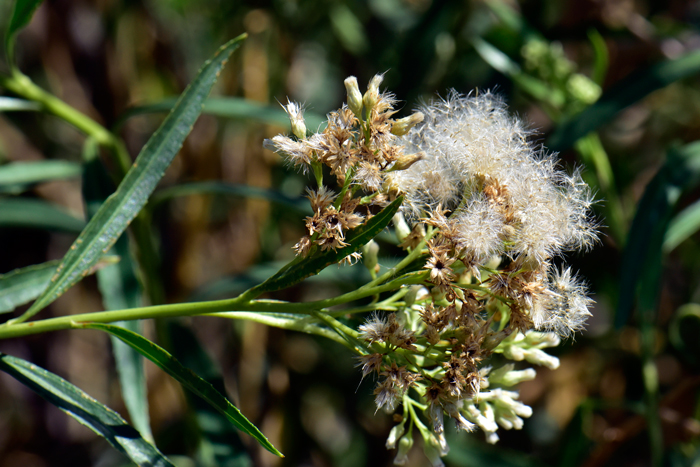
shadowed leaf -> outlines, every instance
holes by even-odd
[[[117,337],[147,358],[187,388],[205,400],[224,416],[239,429],[253,437],[267,450],[281,457],[284,457],[251,422],[244,417],[238,409],[209,383],[184,366],[168,352],[154,343],[135,333],[117,326],[98,323],[85,323],[80,325],[84,328],[101,330]]]
[[[619,328],[626,324],[630,316],[636,294],[643,292],[648,298],[646,302],[655,300],[652,290],[656,290],[661,273],[662,246],[673,212],[682,193],[700,184],[700,142],[696,142],[683,147],[671,149],[668,153],[667,161],[648,185],[639,203],[629,234],[623,258],[618,308],[614,324]],[[655,310],[654,303],[644,303],[645,309]]]
[[[17,33],[29,23],[35,11],[41,4],[43,0],[17,0],[15,4],[7,30],[5,34],[5,39],[6,55],[8,63],[10,66],[14,67],[14,47]]]
[[[621,110],[640,100],[655,90],[660,89],[682,78],[694,75],[700,72],[700,51],[694,51],[675,59],[666,61],[656,64],[649,68],[632,74],[607,90],[599,100],[576,116],[562,123],[546,143],[547,147],[553,151],[562,151],[572,146],[577,140],[608,122]]]
[[[117,413],[94,399],[72,384],[60,377],[27,361],[8,355],[0,353],[0,370],[9,374],[34,391],[40,396],[70,415],[79,422],[107,440],[112,446],[126,455],[135,463],[140,466],[163,467],[173,467],[172,463],[147,441]]]
[[[71,233],[79,233],[86,225],[85,221],[76,217],[48,202],[37,199],[15,198],[5,198],[0,200],[0,227],[14,227],[35,228],[61,231]]]
[[[55,260],[14,270],[6,274],[0,275],[0,313],[5,313],[13,311],[16,307],[28,302],[39,296],[47,286],[60,261]]]

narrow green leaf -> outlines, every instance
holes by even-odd
[[[576,116],[562,123],[548,140],[545,146],[554,151],[562,151],[572,146],[575,141],[608,122],[621,110],[640,100],[655,90],[662,88],[682,78],[694,75],[700,72],[700,51],[694,51],[675,59],[658,63],[647,69],[636,72],[621,81],[606,91],[598,101]]]
[[[54,160],[49,160],[45,161],[23,162],[12,162],[0,166],[0,192],[4,192],[19,193],[23,191],[29,186],[34,184],[53,180],[71,178],[79,176],[81,172],[81,168],[80,164],[66,161]]]
[[[369,40],[366,34],[362,23],[351,9],[345,4],[340,2],[332,3],[329,12],[331,25],[336,36],[342,45],[351,53],[357,55],[363,54],[369,48]]]
[[[43,398],[68,414],[107,440],[112,446],[126,455],[135,463],[140,466],[165,467],[173,467],[172,463],[154,446],[142,438],[136,430],[132,427],[117,413],[94,399],[78,388],[62,378],[27,361],[8,355],[0,353],[0,370],[4,371],[34,391]]]
[[[236,407],[209,383],[184,366],[163,348],[137,334],[117,326],[98,323],[85,323],[77,325],[84,328],[101,330],[109,333],[117,337],[147,358],[187,388],[205,400],[221,413],[239,429],[253,437],[266,449],[272,453],[284,457],[252,423],[246,419]]]
[[[250,467],[252,463],[238,433],[226,417],[200,398],[194,397],[188,391],[187,396],[189,404],[194,410],[201,437],[198,452],[198,463],[204,467]],[[198,374],[221,394],[226,393],[223,377],[219,368],[206,352],[190,328],[185,326],[174,320],[168,320],[167,327],[168,339],[171,343],[170,348],[174,357],[180,361],[185,367],[196,369]]]
[[[315,275],[328,266],[337,263],[342,259],[358,250],[382,231],[389,223],[402,204],[403,198],[399,197],[367,222],[359,227],[350,231],[345,240],[349,245],[343,248],[313,254],[292,264],[271,277],[261,284],[249,291],[250,296],[286,288],[301,281],[310,276]]]
[[[593,48],[594,56],[594,65],[592,75],[592,80],[597,84],[602,87],[604,83],[609,65],[609,53],[604,39],[600,33],[595,29],[591,29],[588,33],[589,40]]]
[[[146,379],[141,355],[116,337],[110,335],[116,367],[118,372],[122,396],[134,426],[146,439],[153,440],[150,424]],[[122,234],[113,247],[111,252],[121,257],[121,262],[106,267],[98,271],[96,275],[105,310],[127,309],[142,306],[142,291],[136,276],[129,246],[129,236]],[[94,140],[88,139],[84,146],[83,157],[85,161],[82,187],[88,219],[93,217],[101,205],[114,190],[113,184],[98,154],[99,148]],[[137,333],[142,333],[142,320],[116,322],[115,324]]]
[[[103,204],[82,232],[64,258],[50,286],[18,321],[24,321],[52,302],[81,279],[85,271],[97,262],[101,256],[107,252],[145,204],[172,160],[179,150],[201,112],[204,101],[232,52],[237,48],[246,36],[242,35],[222,46],[212,59],[206,62],[193,81],[184,92],[172,111],[147,143],[115,192]]]
[[[666,233],[663,244],[663,251],[668,254],[681,243],[694,234],[700,229],[700,201],[696,201],[675,216],[671,222]]]
[[[151,202],[154,206],[174,197],[194,195],[195,194],[217,194],[241,197],[264,199],[289,208],[300,214],[308,215],[312,214],[308,201],[304,198],[291,198],[277,191],[252,186],[211,181],[212,182],[197,182],[182,184],[170,187],[157,191],[152,197]]]
[[[700,142],[695,142],[683,147],[669,150],[667,161],[648,185],[638,205],[628,238],[622,262],[622,274],[620,282],[620,295],[615,323],[618,328],[622,326],[628,321],[637,293],[644,295],[644,309],[653,311],[655,304],[655,292],[658,288],[658,279],[661,275],[662,247],[672,214],[682,193],[700,184]]]
[[[19,111],[37,111],[41,109],[40,105],[35,102],[25,100],[17,98],[8,97],[0,96],[0,112]]]
[[[5,198],[0,200],[0,227],[17,227],[36,228],[61,231],[78,234],[86,225],[84,221],[45,201],[37,199],[15,198]]]
[[[479,37],[474,37],[472,40],[472,44],[483,60],[496,70],[507,76],[512,76],[520,73],[521,69],[519,65],[512,60],[503,52],[491,44]]]
[[[282,126],[290,126],[289,118],[285,111],[279,106],[271,106],[246,99],[233,97],[216,97],[207,99],[205,103],[203,113],[219,117],[237,119],[248,121],[254,121]],[[122,115],[115,126],[120,127],[125,121],[134,116],[144,114],[166,112],[170,110],[177,101],[173,97],[159,102],[131,108]],[[325,120],[322,116],[312,112],[304,112],[307,128],[312,129],[320,127]]]
[[[39,7],[43,0],[16,0],[16,1],[7,30],[5,34],[6,55],[8,63],[11,67],[14,67],[14,47],[17,33],[28,24],[37,8]]]
[[[5,313],[13,311],[16,307],[29,302],[39,296],[48,285],[50,279],[59,263],[59,261],[55,260],[14,270],[6,274],[0,275],[0,313]]]

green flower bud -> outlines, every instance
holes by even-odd
[[[393,463],[396,465],[404,465],[408,459],[408,454],[413,444],[413,438],[412,433],[408,432],[399,441],[397,453]]]
[[[370,241],[361,247],[362,254],[363,258],[363,262],[366,268],[371,271],[378,272],[378,258],[379,246],[374,240],[370,240]]]
[[[395,120],[392,126],[391,133],[397,136],[402,136],[408,133],[414,126],[423,121],[424,117],[424,114],[420,112],[417,112],[407,117]]]
[[[377,74],[371,79],[366,92],[363,97],[363,103],[368,112],[374,107],[379,100],[379,86],[383,80],[383,75]]]

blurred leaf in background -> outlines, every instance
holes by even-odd
[[[535,410],[523,431],[506,432],[494,450],[476,433],[453,443],[447,465],[695,465],[700,457],[700,362],[697,357],[700,246],[697,186],[678,181],[693,171],[698,157],[690,153],[680,164],[672,154],[700,139],[697,8],[693,2],[611,1],[474,2],[415,0],[225,2],[220,0],[159,0],[148,2],[45,2],[15,41],[16,66],[38,84],[122,136],[133,159],[213,49],[246,30],[249,37],[217,84],[217,91],[153,194],[148,225],[160,260],[156,267],[166,302],[235,294],[267,277],[293,256],[291,247],[302,234],[305,178],[262,147],[262,139],[290,129],[279,104],[290,98],[305,103],[310,131],[344,99],[343,78],[354,74],[363,86],[375,73],[386,72],[385,83],[404,103],[400,116],[451,88],[463,93],[495,88],[538,131],[532,137],[559,151],[568,169],[582,164],[586,180],[597,187],[597,210],[604,238],[588,255],[570,259],[590,284],[597,303],[587,333],[559,349],[562,366],[520,386],[521,398]],[[253,324],[196,319],[172,333],[192,350],[190,367],[232,395],[232,402],[288,456],[280,460],[243,439],[243,450],[228,431],[218,431],[218,422],[151,365],[146,365],[151,427],[157,446],[185,466],[224,458],[260,465],[391,465],[393,455],[383,447],[392,424],[389,417],[374,411],[370,385],[362,383],[347,351],[335,343]],[[78,177],[85,137],[68,125],[2,89],[0,109],[0,298],[15,307],[28,300],[11,294],[13,281],[26,280],[41,288],[43,266],[64,254],[84,226],[84,202]],[[60,458],[73,465],[121,465],[86,429],[62,418],[3,374],[0,378],[0,466],[51,465]],[[0,341],[0,350],[29,360],[65,377],[126,417],[108,342],[72,330],[33,339]],[[326,298],[367,280],[366,270],[334,269],[274,297],[298,301]],[[98,310],[102,302],[94,280],[88,278],[45,310],[51,316]],[[398,253],[392,242],[379,239],[387,267]],[[0,23],[9,23],[11,2],[0,2]],[[144,335],[160,337],[164,330],[146,323]],[[113,168],[104,153],[97,154],[108,170]],[[419,453],[408,465],[426,465]],[[639,292],[656,291],[651,299]]]

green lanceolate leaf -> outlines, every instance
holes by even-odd
[[[648,185],[638,205],[628,238],[623,258],[620,285],[620,295],[615,323],[618,328],[624,325],[629,319],[636,295],[641,294],[652,297],[644,302],[645,309],[653,310],[656,305],[648,302],[656,300],[651,292],[658,289],[658,279],[661,275],[662,246],[673,212],[682,193],[700,184],[700,141],[686,146],[670,150],[666,162]]]
[[[12,311],[17,307],[34,299],[40,295],[48,285],[50,279],[59,263],[59,261],[55,260],[14,270],[6,274],[0,275],[0,313],[6,313]]]
[[[6,55],[8,63],[10,66],[14,67],[14,46],[17,33],[28,24],[36,10],[42,2],[42,0],[17,0],[14,7],[5,37]]]
[[[81,172],[81,165],[76,163],[56,160],[56,161],[14,162],[6,164],[0,166],[0,192],[4,192],[19,193],[31,185],[47,181],[71,178],[79,176]]]
[[[147,441],[117,413],[94,399],[78,388],[62,378],[27,361],[8,355],[0,353],[0,370],[6,372],[31,389],[43,398],[68,414],[104,438],[114,447],[126,455],[135,463],[140,466],[163,467],[173,467],[173,465],[157,448]]]
[[[135,428],[148,440],[153,440],[150,424],[147,394],[147,388],[142,356],[133,349],[114,336],[110,336],[123,399]],[[120,262],[101,269],[96,274],[104,308],[110,310],[133,308],[142,306],[142,290],[136,276],[129,246],[129,236],[122,234],[110,251],[121,258]],[[99,148],[94,140],[88,139],[83,149],[84,168],[82,188],[88,218],[92,218],[106,199],[114,190],[114,186],[99,156]],[[142,320],[116,322],[115,324],[137,333],[142,332]]]
[[[170,198],[200,194],[215,194],[240,197],[264,199],[292,209],[298,213],[306,215],[312,214],[307,201],[305,198],[291,198],[277,191],[252,186],[211,181],[213,182],[197,182],[178,185],[166,188],[155,193],[152,198],[151,202],[154,206]]]
[[[208,98],[205,102],[203,113],[219,117],[252,121],[282,126],[289,126],[289,115],[280,107],[275,107],[246,99],[231,97]],[[154,103],[132,108],[122,115],[115,126],[119,127],[128,119],[137,115],[153,113],[168,112],[174,105],[177,100],[173,98]],[[320,115],[310,112],[305,112],[304,116],[307,127],[311,129],[320,127],[325,119]]]
[[[250,467],[252,463],[238,433],[226,417],[202,399],[197,397],[190,397],[192,393],[187,392],[187,399],[189,404],[193,409],[200,434],[200,445],[197,456],[198,464],[204,467]],[[198,374],[222,394],[226,394],[224,381],[219,368],[206,352],[190,328],[183,325],[174,320],[168,320],[167,327],[168,338],[173,356],[187,367],[196,369]]]
[[[117,326],[97,323],[85,323],[76,325],[84,328],[101,330],[117,337],[136,350],[190,390],[205,400],[224,416],[239,429],[253,437],[266,449],[272,453],[281,457],[284,457],[251,422],[244,417],[238,409],[209,383],[184,366],[163,348],[137,334]]]
[[[0,112],[19,111],[37,111],[41,109],[41,106],[35,102],[25,100],[17,98],[8,97],[0,96]]]
[[[575,141],[609,121],[620,111],[643,98],[650,93],[666,86],[682,78],[700,73],[700,51],[694,51],[675,59],[661,62],[645,70],[635,73],[624,79],[608,90],[598,101],[576,116],[560,125],[545,145],[553,151],[562,151],[572,146]]]
[[[37,199],[15,198],[4,198],[0,200],[0,228],[5,227],[14,227],[35,228],[61,231],[71,233],[79,233],[86,225],[84,221],[45,201]]]
[[[697,201],[686,208],[674,217],[669,226],[664,239],[663,245],[663,249],[666,254],[676,248],[682,242],[700,230],[700,201]]]
[[[402,204],[403,198],[399,197],[364,224],[348,232],[345,240],[349,245],[343,248],[313,254],[292,264],[271,277],[258,286],[251,289],[246,295],[251,296],[286,288],[301,281],[306,278],[317,274],[329,265],[337,263],[342,259],[358,250],[382,231],[389,223]]]
[[[17,322],[24,321],[35,314],[53,301],[82,278],[86,271],[100,259],[111,247],[143,207],[172,160],[179,150],[201,112],[204,101],[232,52],[237,48],[246,36],[242,35],[221,47],[214,57],[205,63],[193,81],[184,92],[167,118],[146,144],[115,192],[104,202],[65,256],[49,287]]]

